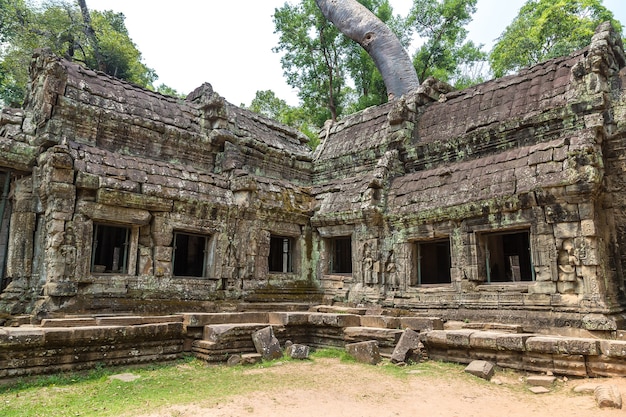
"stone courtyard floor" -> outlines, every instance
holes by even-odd
[[[337,359],[316,359],[315,362],[286,362],[270,368],[252,369],[246,372],[273,373],[278,378],[298,376],[308,388],[278,389],[270,386],[246,396],[234,396],[219,404],[209,404],[199,399],[196,403],[185,405],[173,405],[144,414],[139,417],[238,417],[242,416],[303,417],[333,417],[337,416],[366,417],[416,416],[433,417],[527,417],[531,416],[564,417],[595,417],[624,416],[624,410],[597,408],[593,393],[574,393],[573,388],[582,384],[616,384],[623,396],[626,391],[626,378],[576,379],[559,379],[549,393],[534,394],[529,391],[525,379],[526,374],[498,370],[490,383],[465,374],[462,367],[454,367],[436,372],[406,369],[406,376],[401,378],[382,369],[360,364],[341,362]]]

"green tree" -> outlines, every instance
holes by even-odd
[[[345,45],[343,38],[336,29],[324,18],[313,0],[303,0],[298,4],[292,5],[287,3],[281,8],[275,10],[274,16],[275,32],[279,34],[279,43],[273,50],[282,54],[281,63],[288,85],[298,89],[303,108],[311,112],[312,118],[320,126],[328,119],[336,120],[342,112],[345,97],[344,90],[346,83],[345,71],[342,64]]]
[[[186,94],[178,92],[177,90],[163,83],[162,83],[157,86],[156,91],[161,94],[173,97],[181,98],[182,99],[186,98]]]
[[[472,16],[476,9],[477,0],[414,0],[412,8],[407,19],[407,24],[425,41],[415,52],[413,60],[419,79],[423,80],[430,76],[453,84],[457,87],[461,88],[481,80],[480,76],[473,71],[487,59],[487,54],[481,51],[482,46],[466,40],[468,32],[465,26],[472,20]]]
[[[335,120],[347,112],[386,102],[387,98],[382,78],[368,54],[358,45],[341,34],[322,14],[314,0],[301,0],[297,5],[286,3],[283,7],[276,9],[274,15],[275,33],[279,34],[279,43],[273,50],[278,53],[282,53],[281,63],[288,84],[298,90],[303,109],[308,113],[313,124],[320,127],[328,119]],[[405,27],[392,20],[392,9],[387,0],[359,0],[362,4],[372,11],[383,21],[389,21],[392,28],[402,29]],[[406,41],[406,34],[401,34],[400,38]]]
[[[22,0],[0,0],[2,7],[0,14],[0,39],[3,43],[0,52],[0,99],[13,106],[19,106],[23,100],[28,77],[28,67],[34,48],[48,48],[56,54],[95,69],[103,70],[109,74],[147,88],[152,88],[152,83],[156,78],[156,73],[141,62],[141,54],[130,38],[124,23],[125,15],[110,11],[90,13],[90,23],[85,21],[76,3],[54,0],[40,4],[26,2]],[[97,46],[88,36],[88,27],[92,28],[97,40]],[[101,59],[96,58],[97,52],[101,54]]]
[[[623,26],[613,18],[613,13],[604,7],[601,0],[528,0],[520,10],[518,15],[499,37],[488,59],[495,76],[499,77],[554,57],[566,55],[589,44],[597,26],[604,21],[611,21],[616,30],[621,31]]]
[[[309,137],[309,145],[313,150],[318,145],[319,139],[317,129],[309,116],[309,114],[302,106],[290,106],[285,100],[281,99],[271,90],[261,90],[256,92],[255,97],[252,101],[248,109],[284,124],[296,128]]]

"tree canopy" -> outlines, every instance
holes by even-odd
[[[382,79],[371,59],[361,47],[345,37],[322,15],[314,0],[303,0],[296,4],[285,3],[283,7],[276,9],[274,15],[275,33],[279,34],[279,42],[274,51],[282,54],[281,63],[288,85],[298,89],[301,102],[315,125],[320,126],[328,119],[336,120],[349,109],[353,111],[375,104],[380,104],[386,101],[386,93]],[[376,14],[382,21],[387,22],[392,19],[392,9],[387,0],[362,0],[361,3]],[[391,24],[391,28],[399,26]]]
[[[368,53],[356,43],[341,35],[337,29],[325,19],[313,0],[302,0],[296,4],[285,3],[283,7],[276,9],[274,15],[275,31],[279,36],[279,42],[274,51],[282,54],[281,61],[287,83],[298,90],[302,105],[310,116],[313,125],[320,126],[328,119],[335,120],[342,115],[387,102],[387,92],[381,75]],[[424,39],[424,44],[415,52],[414,62],[420,81],[430,76],[462,86],[482,80],[471,73],[473,69],[486,61],[487,55],[480,50],[481,46],[466,40],[467,32],[465,28],[476,9],[476,0],[414,0],[411,12],[406,18],[395,16],[388,0],[358,0],[391,28],[404,46],[408,47],[414,34]]]
[[[89,13],[90,21],[86,21],[77,4],[59,0],[52,0],[37,4],[22,0],[0,0],[0,100],[10,105],[20,105],[23,100],[28,78],[28,67],[34,48],[48,48],[56,54],[95,69],[101,70],[111,75],[147,88],[153,88],[152,84],[156,77],[156,73],[141,62],[141,54],[130,38],[124,22],[125,17],[122,13],[93,11]],[[98,44],[88,34],[90,27]]]
[[[621,31],[621,24],[613,18],[613,13],[604,7],[601,0],[528,0],[520,10],[518,15],[498,39],[490,55],[489,60],[494,76],[499,77],[548,59],[566,55],[589,44],[597,26],[604,21],[611,21],[616,30]]]
[[[477,0],[414,0],[412,8],[407,19],[407,23],[424,41],[415,53],[413,58],[419,79],[423,80],[431,76],[443,81],[451,83],[458,87],[463,87],[482,80],[472,75],[472,68],[479,65],[487,59],[487,54],[481,51],[482,46],[466,40],[468,32],[465,26],[470,23],[475,12]]]

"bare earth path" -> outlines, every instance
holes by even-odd
[[[289,362],[282,365],[264,369],[251,369],[245,372],[272,373],[279,379],[295,380],[288,388],[266,388],[246,396],[234,396],[218,404],[205,402],[201,399],[191,405],[174,405],[144,414],[139,417],[238,417],[242,416],[303,417],[333,417],[337,416],[366,417],[414,416],[435,417],[529,417],[533,416],[564,417],[597,417],[624,416],[624,410],[604,409],[597,408],[592,394],[576,394],[571,390],[576,385],[593,382],[610,383],[618,385],[622,393],[626,393],[626,382],[625,378],[599,379],[573,379],[559,382],[550,393],[537,395],[528,391],[521,374],[509,372],[498,372],[492,381],[499,380],[500,384],[484,382],[463,373],[461,368],[438,372],[407,370],[408,374],[404,377],[399,377],[376,367],[350,363],[343,363],[336,359],[318,359],[313,362]]]

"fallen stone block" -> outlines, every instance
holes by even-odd
[[[531,386],[540,386],[548,388],[553,386],[557,378],[553,376],[541,375],[533,375],[535,376],[530,376],[526,378],[526,383]]]
[[[308,359],[310,352],[310,347],[306,345],[300,344],[292,344],[286,351],[287,356],[291,357],[293,359]]]
[[[246,354],[242,354],[241,357],[241,364],[248,365],[256,364],[261,362],[262,360],[262,355],[257,353],[250,353]]]
[[[235,354],[228,357],[227,361],[227,365],[230,366],[235,366],[241,364],[242,360],[242,356],[239,354]]]
[[[414,351],[420,352],[419,351],[424,348],[423,344],[419,341],[419,333],[414,331],[410,329],[406,329],[402,334],[393,352],[390,360],[394,363],[406,362],[409,358],[409,356],[415,356],[410,354]]]
[[[597,386],[594,392],[596,402],[599,408],[613,408],[622,409],[622,401],[621,394],[617,385],[607,384]]]
[[[257,352],[262,355],[263,359],[268,360],[273,360],[282,357],[282,352],[279,341],[274,335],[271,325],[264,328],[257,331],[252,334],[252,339]]]
[[[535,394],[540,394],[549,393],[550,391],[548,388],[539,386],[533,386],[529,388],[529,392],[530,391]]]
[[[465,372],[489,381],[494,374],[495,370],[494,364],[488,361],[476,360],[470,363],[465,369]]]
[[[377,342],[375,341],[366,341],[354,343],[344,345],[347,353],[353,357],[359,362],[375,365],[381,361],[381,358]]]
[[[586,394],[590,394],[594,393],[596,388],[600,385],[602,384],[599,383],[584,383],[573,388],[573,392],[578,393]]]

